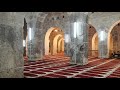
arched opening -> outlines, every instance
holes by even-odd
[[[120,54],[120,42],[119,44],[120,38],[120,20],[116,22],[111,26],[111,27],[108,34],[108,57],[111,57],[115,54]]]
[[[64,52],[64,39],[62,37],[58,42],[58,53],[60,53]]]
[[[63,50],[64,46],[64,41],[63,37],[64,39],[64,34],[62,30],[60,28],[56,27],[52,27],[46,32],[45,39],[45,55],[55,55],[59,53],[63,52],[64,55],[64,48]],[[63,39],[63,40],[60,45],[60,40]]]
[[[98,35],[99,34],[95,33],[92,39],[92,56],[94,57],[98,57]]]
[[[53,48],[54,46],[53,51],[53,55],[57,54],[58,53],[57,49],[58,51],[58,47],[59,49],[60,47],[61,46],[57,47],[58,45],[58,38],[63,36],[60,34],[59,34],[55,36],[53,40]]]
[[[49,55],[49,50],[50,52],[49,47],[50,46],[49,43],[50,45],[49,37],[51,33],[55,28],[51,27],[52,28],[48,29],[47,33],[46,31],[45,40],[45,55]]]
[[[98,35],[95,28],[91,25],[89,25],[88,38],[89,47],[88,48],[88,56],[91,57],[98,57]]]

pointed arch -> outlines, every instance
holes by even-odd
[[[45,34],[45,42],[44,42],[44,45],[45,45],[45,55],[50,55],[50,53],[53,54],[56,53],[57,46],[56,45],[57,45],[54,41],[57,41],[58,38],[56,36],[54,37],[52,42],[53,42],[52,47],[54,47],[52,50],[52,53],[51,53],[50,49],[51,50],[50,48],[51,48],[50,44],[51,45],[50,42],[52,41],[50,39],[51,34],[53,31],[58,30],[62,36],[62,37],[64,36],[64,33],[63,30],[61,30],[61,28],[58,27],[51,27],[50,29],[48,29],[48,31],[46,32],[46,34]],[[55,49],[55,51],[53,49]],[[55,39],[55,38],[57,38]],[[55,47],[54,46],[55,46]]]
[[[51,33],[51,32],[56,28],[52,27],[49,29],[48,30],[45,35],[45,55],[49,55],[49,37]]]

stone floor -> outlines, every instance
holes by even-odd
[[[120,59],[107,59],[105,60],[92,57],[89,57],[89,59],[88,64],[83,66],[77,65],[71,65],[69,62],[69,57],[65,57],[62,55],[57,55],[55,56],[46,56],[42,59],[44,60],[39,60],[25,63],[24,68],[24,77],[27,78],[119,78],[120,76]]]

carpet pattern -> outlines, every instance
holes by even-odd
[[[104,60],[92,57],[89,57],[88,62],[88,64],[83,66],[77,65],[73,65],[69,63],[69,57],[65,57],[62,55],[58,55],[54,56],[46,56],[41,60],[26,62],[24,66],[24,77],[27,78],[119,78],[120,76],[120,60],[118,59],[104,59]]]

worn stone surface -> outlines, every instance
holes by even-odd
[[[24,21],[25,13],[23,14],[24,13],[8,12],[4,12],[2,13],[1,11],[0,16],[0,78],[20,78],[24,77],[23,75],[23,68],[24,64],[23,57],[23,51],[22,40],[23,42],[22,29],[24,28],[22,28],[24,24],[23,25]],[[16,72],[15,69],[17,68],[18,68]],[[17,67],[21,67],[22,69],[21,69]]]
[[[23,78],[24,76],[23,72],[23,68],[16,68],[18,69],[14,68],[12,69],[8,69],[0,71],[0,78]]]
[[[71,24],[70,22],[71,26],[71,31],[69,32],[71,32],[70,36],[71,40],[70,45],[70,50],[71,56],[70,54],[71,58],[71,64],[76,64],[83,65],[87,64],[88,58],[88,29],[87,20],[86,22],[87,15],[86,15],[82,13],[76,13],[72,15]]]

